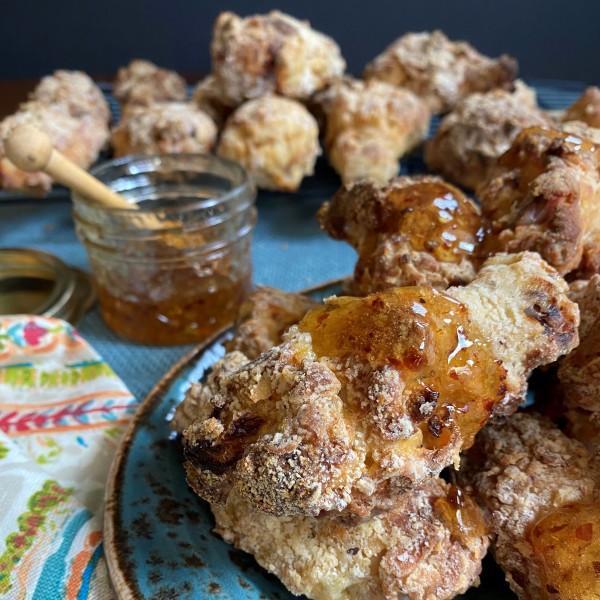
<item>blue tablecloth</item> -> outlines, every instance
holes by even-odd
[[[316,176],[306,180],[299,193],[293,194],[260,193],[257,201],[259,220],[254,234],[253,247],[254,280],[256,284],[271,285],[288,290],[295,290],[314,285],[322,281],[350,274],[354,266],[355,252],[345,244],[331,240],[319,229],[315,215],[318,208],[338,188],[339,180],[323,160],[319,160]],[[89,271],[86,254],[75,235],[68,196],[61,199],[6,201],[0,202],[0,246],[24,246],[45,250],[58,256],[69,264]],[[96,306],[84,319],[78,329],[115,370],[140,401],[161,377],[191,347],[150,347],[132,344],[122,340],[107,329]],[[581,82],[535,82],[540,106],[549,109],[565,108],[580,94],[584,86]],[[422,159],[417,152],[403,161],[402,172],[414,173],[423,171]],[[431,128],[437,127],[436,119]]]

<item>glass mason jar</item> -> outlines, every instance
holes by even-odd
[[[73,212],[77,234],[85,246],[97,284],[101,313],[108,326],[116,333],[135,342],[164,345],[200,342],[235,319],[238,308],[249,290],[251,281],[251,234],[256,221],[255,189],[241,166],[215,156],[191,154],[129,156],[104,163],[92,171],[93,175],[140,208],[136,210],[106,208],[75,194]]]

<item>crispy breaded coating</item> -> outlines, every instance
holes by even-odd
[[[586,278],[600,271],[600,152],[596,151],[597,146],[590,141],[571,133],[534,127],[524,130],[518,135],[510,149],[499,158],[490,172],[490,177],[476,192],[481,202],[483,214],[490,223],[492,245],[490,251],[518,252],[525,250],[536,251],[563,275],[570,273],[572,277]]]
[[[90,77],[81,72],[61,70],[43,78],[30,96],[30,101],[22,104],[17,112],[5,118],[0,124],[0,187],[7,189],[21,190],[35,196],[43,196],[51,189],[52,179],[44,173],[27,173],[16,167],[4,156],[4,141],[15,127],[23,124],[34,125],[49,136],[54,147],[81,167],[88,168],[96,159],[109,138],[109,107],[101,92]]]
[[[115,79],[113,87],[113,95],[123,106],[134,105],[149,106],[156,102],[184,101],[186,97],[186,81],[174,71],[161,68],[148,60],[134,59],[125,67],[120,68]]]
[[[57,70],[51,75],[42,78],[40,82],[30,96],[31,101],[45,105],[59,104],[68,107],[68,112],[74,117],[90,117],[100,123],[108,123],[110,119],[110,112],[108,104],[101,90],[88,75],[80,71]]]
[[[471,483],[475,495],[490,515],[495,539],[492,543],[492,550],[497,563],[501,566],[512,589],[523,600],[537,600],[541,598],[561,598],[565,600],[598,597],[591,592],[595,579],[596,593],[600,592],[599,581],[589,558],[590,543],[584,539],[588,531],[574,527],[581,511],[586,515],[594,505],[594,482],[588,475],[590,456],[582,444],[569,438],[547,420],[534,414],[518,413],[507,420],[494,426],[488,426],[480,433],[461,470],[462,478]],[[600,526],[600,507],[596,504],[594,528]],[[548,528],[548,520],[566,521],[558,526]],[[555,560],[564,552],[568,559],[564,564]],[[574,594],[569,582],[578,582],[578,593]],[[548,548],[547,539],[555,536],[553,547]],[[597,533],[594,529],[594,546],[598,548]],[[592,595],[578,595],[584,590]]]
[[[276,517],[258,512],[233,492],[225,505],[212,507],[216,520],[216,531],[228,542],[254,555],[259,564],[276,575],[293,594],[304,594],[313,600],[378,600],[403,598],[413,600],[451,599],[477,583],[483,557],[488,547],[487,526],[483,514],[473,501],[456,486],[451,486],[438,479],[432,479],[415,489],[404,493],[393,510],[355,527],[349,527],[331,520],[300,516]]]
[[[317,306],[317,302],[307,297],[297,293],[285,292],[276,288],[259,286],[250,295],[245,302],[241,305],[236,324],[236,332],[234,338],[227,343],[226,347],[228,351],[238,350],[252,360],[282,342],[282,336],[289,327],[298,323],[308,310]]]
[[[503,54],[497,59],[491,59],[482,55],[466,42],[449,40],[440,30],[430,32],[408,33],[399,38],[369,64],[365,67],[364,78],[369,79],[376,79],[411,90],[426,102],[434,114],[447,112],[453,109],[459,100],[475,92],[485,92],[495,88],[511,89],[519,66],[514,58]]]
[[[485,93],[474,93],[461,100],[450,114],[443,119],[434,137],[426,144],[424,156],[428,168],[441,174],[449,180],[468,189],[474,189],[485,181],[495,160],[509,148],[517,134],[526,127],[550,125],[550,119],[535,105],[535,95],[520,87],[513,93],[498,89]]]
[[[112,144],[116,157],[139,153],[208,153],[213,150],[217,136],[217,127],[208,115],[191,104],[180,102],[163,102],[150,105],[131,107],[112,131]]]
[[[347,241],[357,250],[359,257],[349,289],[350,293],[363,296],[378,291],[406,285],[428,285],[440,289],[467,283],[473,279],[479,266],[478,251],[485,229],[478,206],[458,189],[433,176],[403,176],[392,179],[387,185],[381,186],[371,182],[362,182],[344,186],[319,209],[318,217],[322,228],[333,238]]]
[[[423,286],[398,288],[362,298],[329,298],[284,335],[284,342],[251,361],[235,351],[214,369],[204,391],[195,394],[203,404],[202,415],[184,433],[185,467],[189,484],[203,499],[222,505],[233,488],[257,509],[275,515],[330,515],[356,521],[370,516],[374,510],[391,510],[398,495],[459,460],[459,451],[470,446],[474,437],[492,413],[513,411],[525,392],[527,378],[533,368],[553,361],[576,345],[577,309],[566,297],[567,284],[536,255],[499,256],[489,260],[471,285],[448,290],[448,295]]]
[[[559,363],[558,375],[564,394],[566,404],[570,407],[576,407],[591,411],[600,411],[600,275],[594,275],[588,282],[580,281],[572,283],[570,296],[579,306],[581,318],[579,330],[580,345],[569,354],[561,359]]]
[[[301,294],[286,292],[273,287],[259,286],[249,294],[245,302],[241,305],[236,324],[235,336],[225,344],[228,354],[224,362],[213,368],[213,372],[220,372],[224,369],[232,372],[283,341],[283,335],[289,327],[299,322],[308,310],[316,306],[317,302]],[[210,392],[211,385],[193,384],[185,398],[177,407],[171,425],[180,434],[197,418],[207,418],[211,415],[203,415],[202,410],[211,400],[202,396]]]
[[[296,99],[306,100],[316,91],[324,87],[335,77],[342,75],[345,69],[345,62],[336,43],[329,37],[312,29],[307,21],[300,21],[277,10],[264,15],[258,15],[242,18],[231,12],[222,12],[214,23],[211,50],[213,72],[226,104],[236,106],[247,100],[274,93]]]
[[[212,73],[200,81],[195,87],[192,93],[191,102],[198,108],[210,116],[220,129],[229,115],[233,112],[233,107],[229,106],[224,103],[223,95],[216,78]]]
[[[305,107],[296,101],[277,96],[267,95],[247,102],[240,106],[228,119],[220,137],[217,151],[219,155],[242,164],[258,187],[273,190],[294,191],[298,189],[304,177],[313,174],[315,161],[320,152],[317,123]]]
[[[594,128],[600,128],[600,89],[597,87],[589,86],[583,93],[574,103],[567,108],[562,118],[563,121],[581,121]]]
[[[426,106],[420,99],[410,92],[379,81],[365,82],[346,78],[338,81],[325,91],[318,101],[326,120],[324,140],[329,162],[340,175],[345,184],[362,179],[370,179],[382,184],[397,174],[399,169],[398,160],[425,138],[429,129],[430,113]]]

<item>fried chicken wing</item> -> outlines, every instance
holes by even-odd
[[[213,121],[207,114],[190,104],[179,102],[163,102],[145,106],[131,107],[123,116],[122,121],[112,130],[112,144],[116,157],[139,153],[207,153],[212,151],[216,142],[217,128]]]
[[[223,504],[233,488],[256,509],[275,515],[331,515],[353,520],[368,518],[374,510],[391,510],[398,495],[459,460],[459,451],[470,446],[474,437],[492,413],[506,413],[515,409],[526,389],[526,379],[533,368],[553,361],[577,344],[578,309],[566,298],[567,284],[535,254],[499,255],[489,260],[469,287],[452,288],[445,294],[424,286],[399,288],[362,298],[332,297],[287,332],[282,343],[251,361],[238,352],[229,353],[212,373],[201,393],[202,415],[184,433],[185,468],[190,485],[202,497],[216,504]]]
[[[4,156],[4,141],[16,126],[25,124],[33,125],[46,133],[50,138],[54,147],[81,167],[87,168],[96,160],[101,150],[105,145],[109,135],[109,107],[100,90],[86,74],[75,71],[57,71],[53,75],[43,78],[31,95],[31,100],[21,105],[17,112],[5,118],[0,124],[0,186],[6,189],[22,190],[33,195],[43,196],[51,189],[52,179],[44,173],[27,173],[16,167]]]
[[[222,12],[214,23],[211,51],[213,73],[227,105],[236,106],[247,100],[273,93],[301,100],[307,99],[316,91],[324,87],[334,78],[343,74],[345,65],[338,46],[331,38],[312,29],[307,21],[300,21],[276,10],[264,15],[258,15],[242,18],[231,12]]]
[[[228,351],[238,350],[252,360],[282,342],[282,336],[289,327],[298,323],[310,309],[317,306],[317,302],[301,294],[286,292],[270,287],[259,287],[253,291],[242,305],[237,320],[235,337],[225,345]]]
[[[600,128],[600,89],[596,87],[588,87],[583,93],[572,105],[568,107],[563,116],[562,121],[581,121],[594,128]]]
[[[483,183],[488,177],[495,160],[508,149],[519,132],[527,127],[550,125],[550,119],[536,107],[534,90],[520,86],[512,93],[499,89],[484,93],[475,93],[468,96],[458,103],[454,110],[443,119],[433,139],[425,145],[425,161],[429,169],[440,173],[449,180],[468,189],[474,189]]]
[[[214,75],[210,74],[199,82],[195,87],[192,93],[191,101],[201,110],[210,116],[220,129],[233,111],[234,107],[225,104],[222,92]]]
[[[591,141],[571,133],[534,127],[520,132],[509,150],[501,156],[491,170],[490,177],[477,191],[484,215],[491,224],[491,251],[519,252],[525,250],[536,251],[562,274],[584,278],[600,270],[600,153]]]
[[[597,560],[600,555],[600,505],[594,499],[594,480],[589,477],[590,455],[583,445],[565,435],[549,421],[533,414],[517,413],[504,423],[486,427],[480,434],[461,471],[463,479],[471,482],[475,494],[490,515],[494,534],[492,548],[496,560],[503,569],[510,586],[522,600],[552,599],[573,600],[598,598],[600,593],[600,580],[597,574]]]
[[[259,512],[232,491],[225,505],[212,507],[216,520],[216,531],[228,542],[254,555],[259,563],[279,578],[293,594],[304,594],[313,600],[378,600],[403,598],[413,600],[450,599],[476,585],[488,544],[486,523],[482,512],[471,499],[455,486],[451,486],[438,479],[433,479],[402,495],[392,511],[354,527],[349,527],[331,520],[300,516],[276,517]]]
[[[276,190],[293,191],[298,189],[304,177],[313,174],[315,161],[320,152],[317,123],[305,107],[296,101],[277,96],[267,95],[247,102],[240,106],[228,119],[221,135],[217,152],[224,157],[242,164],[259,188]]]
[[[352,294],[363,295],[404,285],[430,285],[439,289],[467,283],[473,279],[479,266],[478,251],[485,229],[478,206],[459,190],[436,177],[429,176],[403,177],[393,178],[387,185],[381,186],[371,182],[362,182],[344,186],[319,210],[318,217],[322,228],[335,239],[346,240],[357,250],[359,257],[349,289]]]
[[[68,112],[74,117],[89,117],[98,122],[107,124],[110,120],[110,112],[108,104],[101,90],[87,74],[79,71],[57,70],[51,75],[43,77],[40,82],[30,96],[31,101],[47,106],[59,104],[68,108]]]
[[[184,101],[186,96],[186,81],[174,71],[161,68],[148,60],[135,59],[130,62],[128,66],[119,69],[113,85],[113,95],[124,107],[137,105],[149,106],[156,102]]]
[[[440,30],[430,32],[408,33],[399,38],[365,68],[364,75],[366,79],[378,79],[410,90],[425,100],[433,113],[444,113],[452,110],[459,100],[475,92],[485,92],[495,88],[512,89],[518,68],[516,60],[505,54],[494,60],[482,55],[466,42],[449,40]]]
[[[567,405],[591,411],[600,411],[600,275],[594,275],[588,282],[576,282],[571,285],[570,297],[579,305],[581,320],[579,329],[580,345],[568,355],[562,358],[559,364],[558,375],[564,394]]]
[[[336,82],[316,99],[326,119],[325,144],[329,161],[345,183],[367,178],[383,184],[398,173],[399,159],[425,138],[429,129],[430,114],[425,104],[413,93],[379,81],[363,82],[346,78]]]

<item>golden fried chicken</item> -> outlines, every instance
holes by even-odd
[[[112,132],[112,145],[116,157],[139,153],[210,153],[215,146],[217,135],[217,127],[208,115],[191,104],[180,102],[162,102],[144,106],[135,106],[130,108]]]
[[[495,88],[512,89],[518,68],[516,60],[505,54],[494,60],[482,55],[466,42],[449,40],[440,30],[430,32],[408,33],[399,38],[365,68],[364,77],[368,79],[376,79],[411,90],[425,101],[433,113],[444,113],[452,110],[459,100],[475,92],[485,92]]]
[[[579,330],[580,344],[574,351],[562,358],[559,364],[558,375],[564,394],[566,404],[570,407],[580,408],[590,411],[600,411],[600,275],[594,275],[588,282],[575,282],[571,286],[571,292],[570,296],[579,306],[581,318]]]
[[[403,598],[412,600],[451,599],[477,583],[483,557],[488,547],[488,529],[482,512],[473,501],[456,486],[450,486],[439,479],[430,479],[420,486],[403,494],[393,510],[354,527],[349,527],[331,520],[300,516],[276,517],[259,512],[232,491],[225,505],[212,507],[216,520],[216,531],[228,542],[254,555],[258,563],[277,576],[292,593],[305,595],[314,600],[378,600]]]
[[[223,98],[222,92],[214,75],[210,74],[200,81],[195,87],[192,93],[191,102],[204,112],[210,116],[220,129],[234,108],[225,104]]]
[[[521,130],[528,127],[550,125],[550,119],[535,105],[535,92],[520,85],[513,93],[498,89],[485,93],[474,93],[461,100],[450,114],[442,120],[433,139],[426,144],[424,157],[428,168],[441,174],[449,180],[468,189],[474,189],[486,180],[496,159],[510,147],[514,139]]]
[[[491,170],[489,179],[477,190],[483,213],[491,226],[491,251],[519,252],[525,250],[536,251],[562,274],[584,278],[600,270],[600,153],[591,141],[571,133],[534,127],[524,130],[518,135],[510,149],[499,158]]]
[[[588,87],[578,99],[570,106],[566,110],[562,118],[563,121],[581,121],[594,128],[600,128],[600,89],[596,87]]]
[[[289,327],[298,323],[309,309],[313,308],[319,303],[303,295],[284,291],[272,287],[258,286],[241,305],[236,322],[235,336],[224,344],[228,352],[239,351],[236,356],[241,360],[223,363],[224,368],[231,369],[242,366],[283,341],[283,335]],[[197,383],[192,384],[184,400],[178,405],[171,425],[174,430],[181,434],[197,418],[202,416],[202,407],[211,401],[203,396],[212,388]],[[220,372],[223,368],[219,365],[213,371]]]
[[[297,293],[285,292],[276,288],[259,286],[251,293],[246,301],[241,305],[236,324],[236,332],[234,338],[225,345],[228,351],[238,350],[252,360],[282,342],[282,336],[289,327],[298,323],[308,310],[317,306],[317,302],[307,297]]]
[[[52,179],[44,173],[26,173],[12,164],[4,155],[4,141],[16,126],[26,124],[35,126],[45,132],[51,139],[53,146],[78,165],[87,168],[94,162],[105,145],[109,136],[109,107],[100,90],[89,76],[81,72],[61,70],[43,78],[30,96],[30,101],[22,104],[17,112],[5,118],[0,124],[0,187],[7,189],[21,190],[36,196],[43,196],[51,189]]]
[[[284,342],[251,361],[240,352],[228,353],[214,368],[203,389],[197,392],[199,416],[184,433],[187,481],[200,496],[215,504],[224,504],[232,488],[258,510],[275,515],[329,515],[355,520],[369,517],[374,510],[391,510],[400,494],[459,461],[459,452],[471,445],[474,437],[492,413],[506,414],[514,411],[525,393],[527,378],[533,368],[553,361],[577,345],[578,312],[566,295],[567,284],[535,254],[500,255],[488,260],[472,284],[443,293],[426,286],[398,288],[362,298],[332,297],[310,312],[284,335]]]
[[[186,81],[174,71],[161,68],[148,60],[134,59],[125,67],[120,68],[115,79],[113,89],[113,95],[123,106],[134,105],[149,106],[156,102],[184,101],[186,96]]]
[[[244,103],[229,117],[222,132],[217,151],[219,155],[242,164],[259,188],[275,190],[294,191],[298,189],[304,177],[313,174],[315,161],[320,152],[317,123],[305,107],[296,101],[272,95],[267,95]]]
[[[318,214],[321,227],[335,239],[347,240],[357,251],[359,256],[349,288],[350,293],[363,296],[378,291],[406,285],[429,285],[439,289],[467,283],[473,279],[479,265],[478,250],[483,236],[484,226],[478,206],[458,189],[433,176],[403,176],[392,179],[387,185],[380,186],[372,182],[364,182],[343,186],[330,201],[323,204]]]
[[[324,139],[329,161],[345,183],[367,178],[383,184],[399,172],[399,159],[425,138],[429,129],[430,114],[425,104],[412,93],[378,81],[365,82],[344,78],[334,83],[319,96],[316,101],[325,117],[326,123]]]
[[[110,110],[107,102],[101,90],[87,74],[77,71],[57,70],[51,75],[42,78],[40,82],[30,96],[31,101],[44,105],[50,105],[59,104],[68,108],[68,112],[74,117],[79,118],[89,117],[95,121],[106,124],[110,121]]]
[[[336,43],[329,37],[312,29],[307,21],[300,21],[277,10],[264,15],[258,15],[242,18],[231,12],[221,13],[214,24],[211,51],[213,72],[226,105],[236,106],[247,100],[274,93],[296,99],[307,99],[316,91],[324,87],[335,77],[342,75],[345,69],[345,62]]]
[[[503,423],[486,427],[480,434],[461,471],[462,478],[471,482],[475,495],[490,515],[494,534],[492,548],[496,561],[502,568],[511,587],[522,600],[554,599],[575,600],[600,598],[600,581],[597,568],[600,551],[600,505],[594,499],[594,481],[589,476],[590,455],[583,445],[569,438],[547,420],[534,414],[518,413]]]

